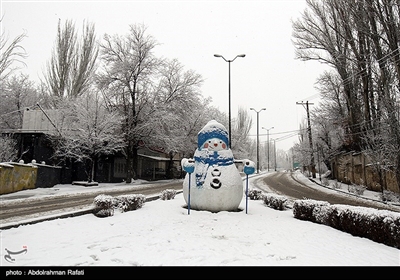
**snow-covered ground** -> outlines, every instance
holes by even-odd
[[[62,219],[58,219],[2,230],[1,239],[0,262],[1,266],[400,266],[400,250],[365,238],[356,237],[327,226],[293,218],[292,210],[278,211],[265,206],[261,200],[248,200],[248,215],[245,211],[233,212],[224,211],[216,213],[192,210],[188,214],[182,192],[172,200],[156,200],[145,203],[141,209],[123,213],[116,211],[113,217],[99,218],[91,214]],[[130,186],[102,184],[97,187],[83,187],[67,185],[57,185],[53,188],[47,189],[28,190],[1,196],[1,203],[14,203],[21,199],[21,195],[29,194],[30,199],[44,199],[46,195],[69,195],[77,192],[92,191],[99,191],[103,188],[140,187],[140,185]],[[301,174],[297,174],[298,179],[303,180],[314,187],[323,188],[311,182]],[[9,262],[6,249],[12,252],[24,251],[20,254],[10,255],[15,261]],[[249,181],[250,189],[258,176],[253,176]],[[239,207],[245,210],[245,195]],[[373,195],[366,191],[364,195]]]

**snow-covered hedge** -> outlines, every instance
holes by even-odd
[[[130,211],[138,209],[142,207],[146,199],[144,195],[140,194],[131,194],[129,195],[121,195],[114,198],[113,203],[114,208],[117,208],[124,212]]]
[[[271,193],[268,193],[264,194],[262,199],[267,206],[277,210],[285,210],[286,208],[286,204],[287,198],[284,196],[279,195]]]
[[[140,194],[122,195],[115,197],[108,195],[101,194],[95,197],[93,203],[94,205],[93,214],[98,217],[106,217],[114,215],[114,209],[119,209],[123,212],[125,212],[138,209],[142,207],[146,199],[144,195]]]
[[[159,196],[161,200],[169,200],[174,199],[177,192],[176,190],[172,189],[167,189],[163,190],[160,194],[160,196]]]
[[[400,213],[386,210],[381,210],[365,207],[359,207],[344,205],[331,205],[327,202],[323,201],[309,200],[296,200],[293,205],[293,214],[295,218],[314,222],[330,226],[339,230],[349,233],[353,235],[367,238],[380,243],[400,249]]]
[[[98,217],[105,217],[112,216],[114,213],[113,201],[113,197],[109,195],[106,195],[102,194],[95,197],[93,202],[94,206],[93,214]]]
[[[263,195],[261,190],[252,189],[248,191],[248,198],[251,200],[259,200],[263,199]]]

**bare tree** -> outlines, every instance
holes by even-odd
[[[21,60],[26,58],[27,54],[21,44],[22,40],[26,37],[26,34],[24,33],[16,37],[8,44],[8,39],[3,31],[0,35],[0,83],[1,83],[16,70],[20,67],[12,65],[15,63],[20,63],[24,65],[26,64]],[[0,18],[0,23],[2,20]]]
[[[293,31],[294,43],[296,47],[296,58],[303,60],[317,60],[332,66],[337,72],[341,79],[348,113],[347,117],[346,128],[348,131],[348,143],[355,149],[360,150],[361,146],[360,137],[360,126],[355,125],[359,123],[360,115],[360,104],[355,89],[353,77],[352,58],[350,54],[349,40],[346,36],[346,26],[339,15],[342,5],[341,1],[327,0],[323,1],[311,0],[306,0],[309,10],[305,10],[300,21],[298,20],[293,23]]]
[[[341,140],[342,150],[352,150],[365,151],[371,158],[375,158],[379,164],[383,164],[382,156],[391,162],[377,168],[378,171],[391,166],[392,170],[396,175],[397,181],[400,182],[400,108],[400,34],[400,2],[387,0],[360,1],[330,0],[317,1],[313,0],[307,0],[308,9],[304,12],[301,19],[293,23],[296,52],[297,58],[304,60],[317,60],[331,65],[337,74],[329,74],[321,77],[318,82],[321,86],[319,88],[325,99],[321,108],[314,113],[320,119],[335,115],[341,123],[332,124],[339,130],[343,128],[343,133],[339,133]],[[320,133],[321,140],[328,144],[328,139],[335,139],[332,135]],[[338,84],[336,76],[340,78]]]
[[[70,97],[76,97],[84,94],[88,89],[90,82],[95,70],[95,65],[98,53],[98,49],[96,41],[94,24],[88,24],[84,23],[82,37],[79,41],[74,23],[68,19],[62,27],[60,20],[58,24],[56,43],[54,47],[52,56],[47,66],[47,70],[45,79],[50,92],[55,97],[61,98]]]

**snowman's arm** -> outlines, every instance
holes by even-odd
[[[243,159],[241,160],[234,160],[235,163],[242,163],[244,165],[244,169],[243,171],[248,175],[253,174],[255,171],[255,163],[252,161],[248,159]]]
[[[184,170],[189,173],[193,173],[194,169],[194,163],[195,163],[194,159],[190,159],[184,158],[181,160],[181,164]]]
[[[249,165],[253,163],[254,163],[254,162],[248,159],[243,159],[239,160],[235,159],[234,162],[235,163],[240,163],[245,165]]]

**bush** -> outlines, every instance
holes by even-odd
[[[177,192],[175,191],[177,190],[171,189],[166,189],[161,192],[160,196],[159,196],[161,200],[169,200],[174,199]]]
[[[330,205],[327,201],[304,200],[296,200],[293,205],[293,214],[295,218],[314,222],[330,226],[337,229],[351,234],[355,236],[363,237],[400,249],[400,214],[395,212],[364,207],[359,207],[340,205]]]
[[[106,217],[114,215],[114,209],[119,209],[123,212],[134,210],[141,208],[146,200],[144,195],[140,194],[126,195],[121,195],[114,198],[111,196],[102,194],[95,197],[93,202],[94,206],[93,212],[95,216],[100,217]]]
[[[94,206],[93,212],[95,216],[100,217],[105,217],[112,216],[114,213],[113,200],[112,196],[102,194],[95,197],[93,202]]]
[[[383,190],[383,193],[381,195],[382,200],[385,201],[400,203],[400,194],[392,192],[393,191]]]
[[[273,194],[264,194],[263,199],[264,202],[267,206],[277,210],[285,210],[286,208],[286,204],[287,198],[284,196]]]
[[[366,187],[359,185],[351,184],[353,185],[348,185],[348,191],[351,193],[358,195],[362,195],[366,189]]]
[[[263,199],[263,195],[261,190],[260,190],[253,189],[249,190],[247,195],[250,200],[259,200]]]
[[[306,220],[314,222],[320,222],[325,216],[326,215],[319,214],[317,210],[314,213],[314,209],[320,209],[320,211],[324,207],[329,205],[329,203],[325,201],[319,201],[310,199],[306,199],[304,200],[296,200],[293,205],[293,213],[295,218],[302,220]],[[314,215],[319,215],[319,217],[318,218]]]
[[[130,211],[138,209],[142,207],[145,201],[145,196],[141,194],[133,194],[131,195],[121,195],[114,198],[113,204],[114,208],[117,208],[124,212]]]
[[[334,189],[341,189],[342,187],[341,183],[340,183],[337,181],[335,181],[332,186]]]

